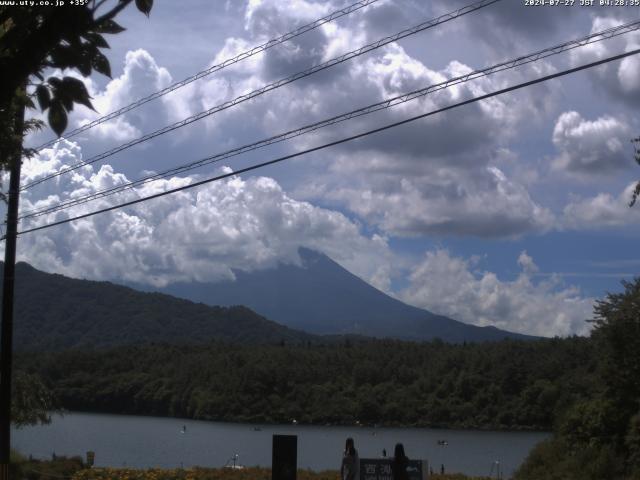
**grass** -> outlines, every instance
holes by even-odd
[[[80,457],[60,457],[50,460],[42,460],[28,459],[12,451],[11,465],[12,478],[23,480],[48,480],[55,479],[88,480],[271,480],[271,469],[257,467],[235,470],[224,468],[207,468],[197,467],[181,469],[159,469],[155,468],[147,469],[117,468],[87,468]],[[339,472],[335,470],[316,472],[308,470],[297,470],[297,480],[340,480]],[[459,474],[436,475],[430,476],[430,480],[489,480],[488,477],[469,477]]]
[[[43,460],[29,459],[13,451],[12,450],[10,462],[10,478],[24,480],[39,480],[66,479],[70,478],[78,472],[86,467],[80,457],[60,457],[50,460]]]
[[[77,472],[71,480],[271,480],[271,470],[267,468],[247,468],[240,470],[235,470],[220,468],[205,468],[196,467],[183,469],[145,469],[103,468],[87,469]],[[340,480],[339,472],[334,470],[315,472],[307,470],[298,470],[297,480]],[[444,475],[434,475],[429,478],[433,480],[489,480],[489,477],[470,477],[460,474],[448,474]]]

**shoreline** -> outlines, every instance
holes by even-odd
[[[493,426],[481,427],[473,427],[438,425],[411,425],[399,423],[391,423],[369,424],[360,422],[348,424],[320,424],[296,422],[286,423],[273,423],[261,421],[212,419],[183,417],[179,417],[168,415],[164,415],[136,413],[126,413],[92,410],[61,410],[50,413],[51,417],[69,414],[111,415],[118,416],[165,419],[225,424],[232,425],[245,425],[251,427],[289,427],[293,428],[300,427],[327,428],[382,429],[404,429],[427,430],[443,430],[465,432],[486,432],[509,433],[530,433],[551,434],[552,430],[525,427],[517,428],[501,428]]]
[[[383,449],[391,453],[396,442],[403,442],[410,458],[425,459],[435,466],[443,464],[467,475],[487,475],[493,462],[499,459],[506,472],[512,472],[519,466],[534,446],[548,437],[548,433],[479,431],[416,428],[329,426],[216,422],[167,417],[102,414],[72,411],[61,417],[54,414],[52,425],[40,427],[27,427],[15,433],[15,448],[25,455],[33,454],[37,458],[50,459],[53,445],[57,455],[83,455],[87,451],[95,451],[96,466],[112,467],[125,466],[141,469],[156,467],[165,468],[203,466],[214,468],[224,466],[235,454],[239,454],[240,465],[269,467],[271,463],[272,435],[298,435],[298,467],[319,471],[336,468],[340,462],[342,447],[346,437],[354,437],[361,458],[379,458]]]

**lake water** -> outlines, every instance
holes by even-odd
[[[68,413],[61,417],[56,415],[50,425],[24,428],[12,431],[13,447],[24,454],[40,458],[50,458],[52,454],[84,456],[86,451],[95,451],[95,466],[163,467],[198,466],[221,467],[237,453],[241,465],[270,467],[272,434],[293,434],[298,436],[298,467],[315,470],[338,469],[345,440],[348,436],[353,437],[361,458],[378,458],[384,449],[391,455],[396,442],[402,442],[409,458],[427,459],[436,471],[444,464],[447,472],[459,472],[471,475],[488,475],[497,460],[506,479],[519,466],[533,446],[549,435],[544,433],[516,432],[487,432],[456,430],[405,428],[329,427],[293,425],[269,425],[221,423],[168,418],[76,413]],[[449,445],[439,446],[437,440],[446,440]]]

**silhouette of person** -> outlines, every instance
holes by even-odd
[[[351,438],[347,438],[343,455],[341,467],[341,480],[359,480],[359,459],[357,450],[355,449],[354,440]]]
[[[387,457],[387,453],[385,448],[383,448],[382,452],[382,456],[386,458]]]
[[[394,451],[394,457],[391,463],[391,467],[394,480],[409,480],[407,469],[409,460],[405,454],[404,448],[402,443],[396,443]]]
[[[445,471],[445,469],[444,464],[441,464],[440,474],[443,475],[444,475]]]

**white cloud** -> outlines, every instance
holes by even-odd
[[[522,269],[525,274],[530,275],[535,273],[539,270],[532,257],[528,255],[526,251],[522,251],[517,261],[518,264]]]
[[[323,72],[207,119],[208,144],[219,144],[233,138],[254,138],[330,116],[449,78],[469,72],[472,68],[454,60],[440,71],[433,70],[409,55],[400,46],[394,44]],[[161,119],[176,121],[260,87],[269,82],[317,64],[343,50],[346,43],[352,48],[365,42],[368,22],[349,18],[342,22],[331,23],[224,70],[205,80],[197,82],[166,97],[156,111],[144,116],[145,122],[136,122],[135,112],[125,115],[127,125],[102,127],[103,136],[128,138],[140,131],[148,132]],[[441,115],[425,122],[430,126],[419,135],[412,135],[416,129],[405,128],[401,139],[392,146],[385,142],[377,147],[440,154],[447,149],[472,151],[483,145],[490,144],[513,135],[519,122],[525,119],[530,122],[541,109],[540,91],[535,96],[524,93],[517,98],[507,97],[485,101],[469,107],[461,115]],[[228,38],[212,63],[217,63],[249,48],[262,38],[284,30],[283,22],[288,26],[316,18],[330,9],[331,5],[300,0],[295,2],[255,1],[249,3],[246,14],[250,39]],[[125,73],[111,82],[96,100],[108,105],[99,108],[102,113],[123,105],[123,92],[133,92],[134,98],[140,89],[159,84],[165,85],[170,77],[166,70],[158,66],[148,53],[140,50],[127,53]],[[395,109],[389,116],[393,121],[503,86],[503,81],[485,78],[464,86],[460,86]],[[373,122],[362,119],[341,126],[347,131],[360,130]],[[388,11],[391,7],[388,3],[383,2],[361,13],[368,20],[378,10]],[[203,130],[194,125],[189,127],[190,142],[201,143]]]
[[[389,250],[387,235],[391,236],[447,236],[506,237],[544,232],[551,228],[585,229],[638,224],[638,209],[628,210],[629,188],[619,196],[585,189],[562,210],[545,194],[567,185],[537,180],[546,169],[535,163],[549,145],[536,144],[541,124],[547,133],[548,115],[568,111],[557,120],[555,169],[583,176],[623,168],[619,146],[629,143],[622,116],[591,113],[589,119],[574,116],[559,85],[547,84],[471,105],[317,155],[309,170],[282,169],[277,182],[271,178],[233,179],[155,200],[126,210],[20,237],[20,253],[37,267],[74,276],[156,283],[231,278],[233,269],[267,268],[279,261],[295,262],[298,245],[320,250],[387,292],[401,260]],[[523,16],[521,5],[508,1],[345,63],[149,142],[137,168],[160,171],[169,166],[161,159],[191,160],[350,110],[500,61],[583,34],[581,21],[599,9],[569,9],[563,13],[535,8]],[[411,0],[400,3],[382,0],[371,7],[203,79],[76,138],[92,141],[80,148],[66,141],[25,163],[25,179],[35,179],[107,148],[107,142],[123,142],[248,92],[280,78],[464,4],[466,0],[430,2]],[[465,321],[543,335],[586,332],[592,300],[553,279],[537,283],[536,262],[524,251],[516,260],[523,273],[514,281],[503,281],[495,273],[476,271],[477,261],[431,251],[413,271],[412,284],[402,295],[413,303]],[[218,14],[218,41],[204,42],[220,51],[194,46],[196,34],[178,37],[157,51],[158,62],[144,50],[127,53],[123,73],[101,89],[85,78],[101,115],[152,92],[192,73],[195,65],[216,64],[268,39],[335,10],[345,2],[250,0]],[[364,117],[292,142],[293,148],[312,146],[440,107],[552,71],[547,63],[474,81],[370,117]],[[41,207],[126,181],[135,170],[113,166],[87,167],[24,194],[23,209]],[[631,106],[640,102],[638,82],[639,56],[586,72],[597,86]],[[575,65],[640,45],[636,34],[573,50],[572,60]],[[195,176],[170,179],[127,194],[127,200],[194,181]],[[293,178],[310,203],[282,189]],[[70,119],[77,124],[97,116],[78,107]],[[593,31],[612,26],[617,20],[594,17]],[[166,49],[186,52],[180,61],[167,60]],[[168,70],[159,65],[189,66],[190,71]],[[356,220],[326,206],[357,214]],[[137,35],[134,43],[151,37]]]
[[[273,266],[278,262],[298,262],[298,247],[305,247],[323,252],[380,288],[388,288],[393,261],[386,239],[376,234],[365,236],[358,225],[342,214],[291,198],[274,179],[265,177],[241,178],[231,177],[226,180],[163,197],[125,209],[88,218],[21,237],[21,259],[32,263],[38,268],[77,277],[124,280],[159,285],[177,281],[212,281],[233,278],[232,269],[252,270]],[[105,164],[97,172],[89,165],[71,175],[63,175],[48,183],[50,190],[28,190],[23,195],[21,207],[24,212],[97,191],[128,180]],[[81,151],[73,142],[63,141],[25,163],[23,182],[57,171],[66,163],[76,163]],[[141,187],[116,199],[118,203],[191,183],[196,177],[175,177]],[[24,229],[110,205],[106,199],[72,209],[71,213],[61,212],[22,222]]]
[[[615,98],[624,102],[638,105],[640,101],[640,87],[636,79],[640,70],[640,59],[637,54],[626,58],[619,62],[614,62],[590,69],[586,72],[590,77],[595,88],[606,92]],[[640,47],[640,32],[636,31],[604,41],[585,46],[571,51],[571,58],[574,65],[584,64],[629,51]],[[594,16],[591,31],[593,33],[615,27],[631,20],[606,16]]]
[[[555,40],[556,36],[560,31],[565,40],[571,36],[572,20],[579,14],[586,14],[585,10],[593,10],[589,9],[566,8],[561,12],[551,8],[527,8],[522,2],[509,0],[495,5],[491,5],[473,14],[463,17],[460,21],[451,24],[450,28],[454,28],[466,34],[471,33],[470,37],[475,39],[476,43],[481,43],[499,56],[503,56],[506,52],[524,54],[522,46],[534,44],[548,46],[550,41]],[[434,3],[440,14],[468,5],[470,2],[463,0],[442,0]]]
[[[636,207],[631,209],[629,205],[636,182],[630,184],[617,196],[606,193],[600,193],[592,197],[584,198],[576,196],[566,205],[563,212],[562,225],[569,229],[600,229],[606,227],[613,227],[637,225],[640,220],[640,210]]]
[[[629,143],[632,134],[630,129],[623,119],[610,116],[603,116],[593,121],[586,120],[578,112],[570,111],[560,115],[554,128],[552,140],[559,153],[552,161],[552,169],[583,177],[592,176],[601,181],[603,174],[610,174],[633,166],[633,160]]]
[[[511,136],[521,119],[531,119],[537,108],[526,95],[515,98],[506,97],[476,104],[459,114],[439,116],[394,133],[394,142],[382,137],[371,141],[372,159],[392,159],[393,168],[363,177],[363,183],[346,186],[335,183],[348,170],[346,158],[354,165],[367,166],[369,151],[352,156],[350,146],[338,155],[328,176],[334,177],[325,186],[333,200],[345,203],[352,211],[380,225],[385,232],[397,234],[449,233],[488,236],[516,235],[533,230],[544,230],[550,221],[550,213],[533,202],[523,186],[509,180],[500,169],[486,166],[492,146]],[[220,230],[228,242],[236,236],[251,247],[252,255],[245,264],[230,253],[231,262],[220,268],[207,266],[207,274],[179,247],[166,245],[168,253],[159,253],[167,239],[156,238],[164,227],[168,233],[192,228],[198,233],[202,224],[191,225],[187,219],[203,215],[194,210],[194,205],[205,205],[207,218],[216,210],[200,196],[176,196],[174,212],[161,200],[154,201],[163,214],[143,206],[106,216],[116,223],[110,230],[127,232],[138,241],[131,243],[129,258],[120,266],[102,259],[96,267],[75,262],[74,272],[93,271],[93,275],[104,279],[124,274],[127,262],[141,267],[126,275],[148,278],[157,283],[171,280],[171,269],[178,268],[180,277],[188,266],[194,279],[205,275],[224,277],[233,268],[255,268],[293,255],[295,243],[322,250],[383,289],[389,284],[390,262],[368,262],[352,251],[376,251],[380,258],[388,257],[385,238],[360,235],[358,226],[342,214],[291,200],[276,183],[271,189],[273,205],[294,216],[289,221],[320,227],[314,238],[249,241],[249,225],[239,226],[244,214],[268,233],[269,223],[264,216],[253,220],[254,208],[268,216],[276,213],[261,210],[262,205],[248,201],[266,195],[265,186],[250,180],[243,183],[236,205],[243,205],[251,214],[239,213],[234,227]],[[317,119],[344,111],[352,105],[360,106],[470,71],[470,67],[454,60],[440,71],[432,70],[397,45],[393,45],[305,82],[303,86],[295,84],[206,120],[206,137],[196,125],[183,130],[190,143],[179,155],[183,158],[199,144],[215,144],[222,148]],[[121,140],[209,107],[264,84],[280,68],[299,68],[274,50],[186,88],[120,118],[121,125],[104,124],[97,134]],[[143,49],[127,53],[124,74],[110,82],[103,92],[93,92],[100,112],[110,111],[171,82],[171,75]],[[323,4],[300,2],[302,10],[285,8],[281,2],[254,2],[249,3],[247,30],[253,40],[229,39],[215,61],[234,55],[278,27],[282,11],[300,21],[320,16]],[[95,191],[100,184],[125,181],[126,177],[107,166],[97,170],[87,167],[44,188],[26,202],[37,206]],[[365,39],[364,24],[353,22],[347,28],[336,24],[317,31],[310,44],[302,38],[293,42],[297,60],[307,64],[326,57],[328,51],[340,51],[346,38]],[[392,120],[495,89],[504,81],[486,78],[398,108],[387,116]],[[72,256],[105,257],[111,247],[79,247],[62,235],[57,237],[71,257],[58,257],[58,267],[70,273]],[[72,143],[62,143],[53,154],[44,152],[25,174],[30,176],[38,169],[61,169],[65,160],[43,168],[40,161],[74,148]],[[358,130],[374,124],[379,119],[340,125],[340,132]],[[233,195],[220,186],[202,188],[220,201]],[[137,244],[157,245],[151,258]],[[80,223],[89,229],[103,221],[89,220]],[[345,237],[355,249],[338,247]],[[101,232],[86,235],[100,244]],[[184,182],[190,179],[173,179],[165,185]],[[72,232],[81,227],[62,227],[61,231]],[[172,228],[166,227],[168,222],[182,222]],[[288,237],[286,229],[273,235]],[[124,250],[123,241],[113,239],[118,246]],[[233,181],[219,183],[230,189]],[[140,167],[161,169],[157,164]],[[148,214],[143,220],[137,212]]]
[[[307,190],[309,197],[326,197],[345,204],[353,211],[366,220],[391,235],[410,236],[435,234],[446,235],[469,235],[483,237],[496,237],[515,236],[531,232],[542,232],[552,227],[555,218],[551,212],[533,201],[524,187],[508,178],[501,170],[494,166],[461,168],[447,166],[415,167],[393,157],[370,153],[363,155],[342,156],[336,163],[335,170],[341,174],[341,181],[323,178],[325,185],[311,184]]]
[[[557,278],[535,282],[531,275],[537,267],[530,256],[523,251],[518,260],[523,270],[514,281],[502,281],[493,273],[476,271],[476,259],[467,260],[452,255],[444,249],[426,252],[425,258],[414,268],[410,278],[412,284],[399,295],[405,302],[473,324],[482,326],[491,325],[510,331],[543,336],[560,336],[588,333],[590,326],[584,321],[591,318],[594,299],[582,296],[578,288],[563,286]]]
[[[303,0],[291,0],[285,4],[279,0],[249,0],[245,13],[245,29],[255,37],[261,37],[272,38],[287,31],[293,30],[292,24],[301,24],[310,22],[326,15],[336,8],[331,2],[310,2]]]
[[[93,97],[92,102],[96,112],[85,109],[72,115],[72,121],[76,126],[80,126],[123,107],[137,100],[166,87],[172,83],[172,79],[167,69],[158,66],[153,57],[146,51],[142,49],[127,52],[124,62],[124,70],[122,75],[108,82],[104,90],[98,91],[93,83],[89,84],[90,92]],[[94,138],[103,141],[125,142],[148,132],[154,127],[165,126],[168,118],[166,110],[161,103],[151,102],[145,106],[131,111],[113,120],[97,126],[88,131]]]
[[[378,223],[388,232],[405,234],[428,233],[504,236],[544,230],[551,221],[549,212],[531,199],[524,185],[512,180],[490,163],[496,152],[517,135],[523,120],[529,125],[548,107],[543,99],[550,94],[545,88],[512,96],[498,97],[373,136],[357,144],[340,146],[334,161],[324,162],[330,167],[324,187],[334,201],[341,201],[354,212]],[[204,150],[211,155],[211,144],[220,151],[340,113],[470,72],[473,68],[454,59],[437,71],[409,54],[401,46],[394,44],[247,102],[151,142],[145,155],[154,158],[154,164],[139,167],[159,170],[174,164],[172,156],[192,160]],[[359,45],[367,38],[367,26],[382,10],[390,14],[393,5],[382,1],[378,7],[368,9],[358,21],[350,17],[294,39],[286,48],[282,45],[180,90],[146,107],[99,127],[100,136],[121,141],[201,111],[259,87],[274,79],[326,60],[328,55]],[[365,118],[355,119],[331,129],[288,142],[300,148],[396,121],[500,88],[525,73],[511,72],[509,79],[498,76],[478,79]],[[248,2],[245,28],[250,39],[228,38],[213,63],[232,56],[274,33],[329,12],[332,5],[299,0],[292,5],[270,0]],[[137,96],[170,83],[171,77],[146,51],[128,52],[123,74],[95,96],[101,111],[114,110]],[[340,179],[353,168],[362,172],[360,181],[341,186]],[[377,161],[394,165],[383,173],[368,168]],[[180,152],[161,146],[180,138]]]

